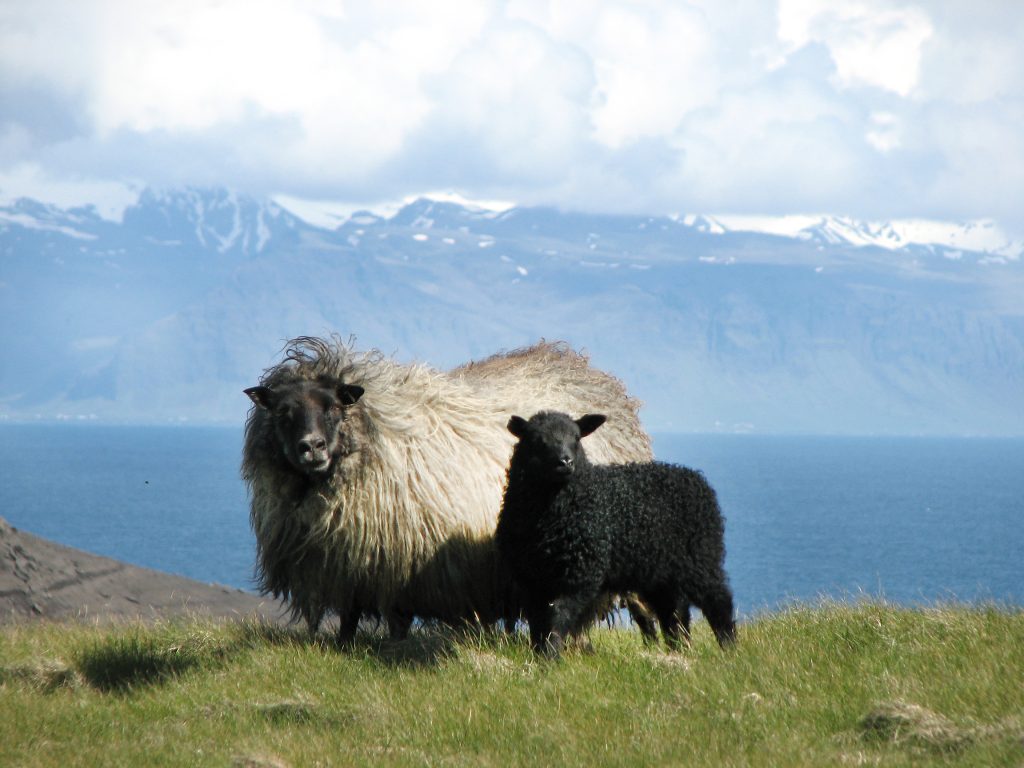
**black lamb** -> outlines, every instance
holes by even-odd
[[[604,415],[588,414],[575,421],[563,412],[541,411],[528,420],[513,415],[507,429],[519,439],[512,454],[496,536],[498,547],[522,592],[534,650],[558,657],[566,637],[584,632],[595,602],[608,592],[637,592],[656,614],[667,643],[672,650],[689,641],[690,605],[699,607],[723,648],[735,640],[733,600],[724,569],[724,524],[714,491],[698,471],[660,462],[591,466],[580,442],[607,420]]]

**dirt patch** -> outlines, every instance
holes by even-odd
[[[1010,738],[1021,741],[1024,732],[1018,719],[1009,719],[995,724],[957,723],[946,717],[918,705],[900,701],[881,703],[869,712],[860,722],[861,733],[866,739],[942,752],[957,751],[980,741]]]

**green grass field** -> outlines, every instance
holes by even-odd
[[[696,622],[693,648],[676,655],[643,645],[636,631],[601,628],[592,631],[593,652],[568,652],[559,663],[535,659],[524,636],[422,629],[401,644],[363,635],[353,650],[338,651],[326,637],[314,642],[302,633],[249,624],[221,625],[194,623],[94,627],[72,624],[30,624],[0,628],[0,766],[66,766],[567,765],[804,766],[849,765],[1024,765],[1024,612],[996,607],[943,607],[912,609],[863,603],[795,608],[741,624],[738,647],[726,653],[718,649],[705,622]]]

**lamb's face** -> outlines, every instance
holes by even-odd
[[[509,431],[520,439],[514,453],[533,481],[549,485],[563,485],[580,466],[586,464],[586,456],[581,442],[582,438],[596,430],[605,420],[604,415],[588,414],[575,421],[563,413],[545,411],[536,414],[528,421],[513,415],[508,424]]]
[[[310,381],[301,381],[272,388],[263,386],[254,387],[244,391],[255,404],[266,411],[283,454],[292,467],[300,473],[312,478],[323,477],[330,471],[336,460],[358,449],[353,431],[347,426],[349,408],[362,396],[364,390],[360,386],[342,384],[336,385]]]

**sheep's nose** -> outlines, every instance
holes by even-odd
[[[571,469],[574,464],[574,459],[570,456],[564,456],[560,458],[560,463],[564,466]]]
[[[321,452],[326,450],[326,440],[322,437],[309,437],[299,441],[299,448],[301,453],[308,453]]]

